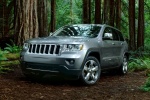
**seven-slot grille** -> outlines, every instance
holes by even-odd
[[[28,52],[34,54],[59,54],[60,49],[60,45],[52,44],[31,44],[30,43]]]

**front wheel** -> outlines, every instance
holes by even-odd
[[[123,75],[127,74],[128,68],[128,61],[127,56],[124,56],[123,59],[122,63],[119,70],[120,74]]]
[[[101,69],[99,61],[98,62],[97,58],[90,56],[86,59],[86,60],[83,65],[83,69],[81,75],[81,79],[84,84],[89,85],[93,85],[94,84],[99,80],[101,72]]]

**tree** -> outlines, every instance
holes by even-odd
[[[110,1],[112,2],[109,2],[109,10],[110,8],[109,13],[109,25],[114,26],[115,16],[115,1],[113,0]]]
[[[130,38],[129,42],[130,48],[129,46],[130,50],[136,50],[136,41],[135,36],[136,38],[135,29],[135,0],[129,0],[129,32]]]
[[[119,29],[121,29],[121,0],[116,0],[116,27]]]
[[[144,47],[144,26],[145,28],[144,23],[144,0],[139,0],[139,7],[138,20],[138,28],[137,41],[137,48]]]
[[[48,36],[48,29],[47,16],[47,5],[46,7],[47,3],[47,0],[38,0],[38,16],[39,30],[39,36],[42,37],[44,36]]]
[[[86,24],[91,22],[91,12],[90,14],[91,10],[91,0],[83,0],[83,23],[85,23]]]
[[[109,24],[109,9],[110,11],[109,6],[109,2],[111,1],[105,0],[104,0],[103,13],[103,23],[108,24]]]
[[[95,24],[99,24],[103,22],[100,21],[102,20],[101,17],[101,0],[95,0]]]
[[[50,23],[51,27],[51,32],[54,32],[55,31],[56,21],[56,0],[51,0],[51,25]]]
[[[37,6],[37,0],[16,0],[15,3],[15,24],[16,22],[15,27],[15,38],[16,42],[18,45],[22,45],[27,39],[38,37],[39,33],[38,21]]]

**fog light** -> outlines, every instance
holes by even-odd
[[[67,59],[66,62],[68,65],[73,65],[75,62],[75,60],[71,59]]]
[[[70,60],[70,64],[74,64],[74,60]]]

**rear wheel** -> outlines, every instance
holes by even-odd
[[[84,64],[83,63],[83,68],[82,72],[81,77],[82,82],[87,85],[93,85],[94,84],[99,80],[101,72],[101,69],[99,61],[98,62],[97,58],[90,56],[86,59],[86,60]]]
[[[119,70],[120,74],[123,75],[127,74],[128,68],[128,61],[127,56],[124,56],[123,59],[122,63]]]

